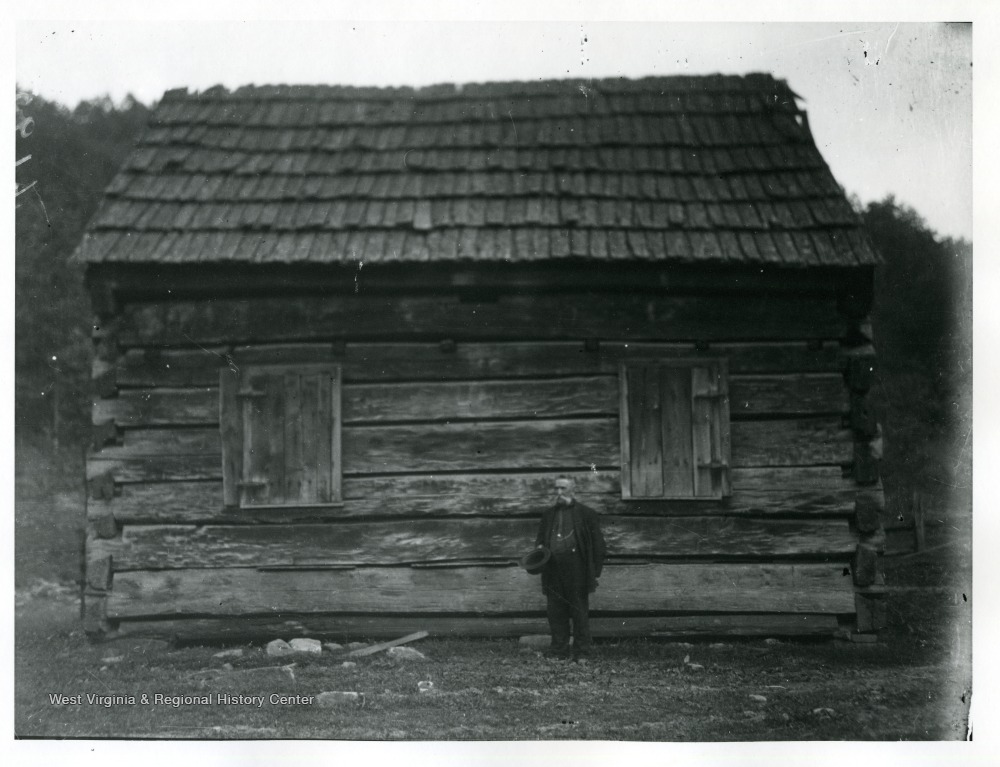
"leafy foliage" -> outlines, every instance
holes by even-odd
[[[876,395],[886,439],[883,473],[888,491],[906,504],[913,490],[925,491],[950,500],[967,499],[971,480],[972,282],[972,246],[968,241],[937,237],[915,210],[899,204],[892,196],[869,205],[862,213],[873,241],[885,261],[876,271],[874,327],[882,376]]]
[[[18,184],[35,186],[17,197],[15,228],[15,291],[16,315],[15,366],[15,424],[19,440],[45,434],[68,443],[82,443],[87,438],[90,340],[90,309],[84,286],[82,267],[69,260],[100,200],[102,192],[119,167],[148,114],[147,108],[129,96],[117,107],[108,99],[82,103],[71,112],[59,105],[36,97],[22,111],[35,120],[32,135],[17,138],[17,158],[31,154],[31,159],[17,167]]]

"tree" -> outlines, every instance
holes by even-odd
[[[940,494],[950,488],[967,488],[971,474],[972,290],[972,245],[968,241],[937,237],[917,212],[890,197],[868,205],[862,213],[870,235],[884,262],[876,270],[873,322],[882,380],[877,392],[880,418],[886,429],[885,480],[908,498],[908,492],[917,489]]]
[[[36,97],[22,110],[35,121],[31,136],[17,138],[17,157],[32,156],[17,168],[19,184],[35,186],[16,198],[15,237],[15,429],[19,438],[40,433],[82,444],[88,433],[90,330],[89,300],[83,288],[83,267],[68,260],[101,199],[101,194],[121,164],[148,115],[148,109],[130,96],[117,108],[108,100],[82,103],[72,112],[57,104]]]

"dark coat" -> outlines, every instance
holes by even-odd
[[[595,592],[606,554],[606,546],[600,526],[599,515],[593,510],[575,500],[570,507],[572,514],[574,528],[577,539],[577,554],[581,559],[585,568],[588,593]],[[558,507],[554,505],[543,510],[536,541],[536,546],[546,546],[550,538]],[[552,569],[555,565],[553,558],[542,572],[542,590],[546,590]]]

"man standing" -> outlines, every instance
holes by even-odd
[[[589,625],[589,594],[595,591],[605,556],[605,544],[596,512],[575,500],[573,479],[560,476],[555,482],[555,505],[543,511],[536,541],[536,548],[547,547],[552,554],[542,573],[542,588],[547,600],[547,616],[551,633],[550,655],[567,659],[570,655],[570,620],[573,628],[573,660],[585,658],[590,654],[592,643]]]

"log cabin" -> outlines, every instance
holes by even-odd
[[[578,497],[600,513],[610,553],[590,608],[597,636],[835,636],[869,639],[885,624],[878,427],[867,399],[875,371],[869,315],[877,253],[816,146],[799,99],[783,80],[754,74],[392,88],[277,86],[167,92],[107,193],[78,250],[94,307],[93,442],[88,459],[85,626],[95,639],[136,635],[215,640],[301,636],[386,637],[423,629],[437,634],[510,635],[547,632],[539,581],[517,567],[560,474],[575,478]]]

